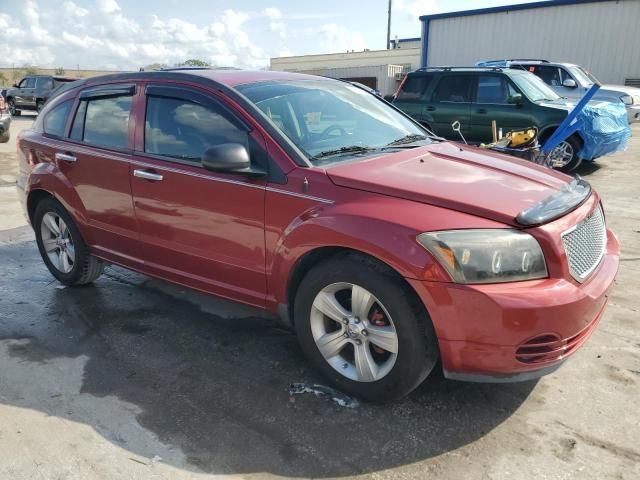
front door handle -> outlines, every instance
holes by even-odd
[[[477,112],[479,114],[485,114],[487,113],[487,109],[481,108],[482,109],[478,109]]]
[[[163,176],[159,174],[145,170],[136,169],[133,173],[135,177],[146,179],[152,181],[161,181],[163,180]]]
[[[77,159],[74,155],[60,152],[56,152],[58,153],[55,153],[55,157],[56,161],[63,161],[72,163],[77,161]]]
[[[433,106],[430,106],[426,107],[426,110],[429,111],[435,111],[436,109],[437,108]]]

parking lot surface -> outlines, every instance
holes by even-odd
[[[53,280],[43,264],[15,196],[15,142],[0,146],[0,452],[0,479],[168,479],[229,477],[252,478],[320,478],[351,477],[385,479],[504,479],[640,479],[640,331],[640,208],[640,128],[636,127],[628,150],[581,168],[579,173],[596,187],[603,198],[608,223],[620,237],[623,261],[603,322],[586,345],[557,372],[538,381],[497,385],[457,383],[435,374],[405,400],[383,405],[360,404],[352,409],[310,394],[290,397],[288,387],[293,382],[323,383],[301,354],[294,336],[262,313],[111,266],[93,286],[66,289]],[[25,116],[14,120],[12,138],[35,117]]]

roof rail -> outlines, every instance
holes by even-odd
[[[459,66],[455,67],[447,66],[433,66],[429,67],[422,67],[417,69],[416,71],[426,71],[433,70],[440,71],[463,70],[482,70],[499,71],[503,71],[503,68],[499,66]]]

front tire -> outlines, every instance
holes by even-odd
[[[339,389],[349,394],[371,401],[385,401],[401,397],[409,393],[425,379],[436,364],[439,356],[435,332],[426,311],[413,292],[397,274],[375,260],[355,254],[343,254],[317,265],[306,274],[299,287],[294,306],[295,326],[302,349],[313,364]]]
[[[71,286],[87,284],[92,282],[102,274],[105,264],[99,259],[91,254],[72,218],[63,206],[53,198],[49,197],[41,201],[35,209],[33,224],[38,248],[45,264],[52,275],[62,283]]]
[[[36,103],[36,110],[38,114],[40,113],[44,105],[44,101],[40,100],[39,99]]]
[[[577,154],[581,147],[580,142],[574,137],[569,137],[561,143],[549,153],[551,164],[553,168],[568,174],[578,168],[582,161]]]
[[[10,112],[12,116],[19,116],[21,115],[21,111],[16,108],[15,101],[12,97],[7,100],[8,107]]]

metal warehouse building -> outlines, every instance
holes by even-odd
[[[540,59],[578,64],[588,69],[603,82],[640,86],[640,41],[638,37],[640,26],[640,0],[554,0],[500,7],[430,15],[420,17],[422,24],[421,66],[468,66],[482,60],[517,58]]]

